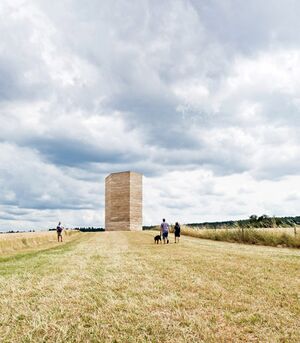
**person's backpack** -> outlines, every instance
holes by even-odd
[[[60,233],[62,232],[62,229],[59,225],[57,228],[57,232]]]

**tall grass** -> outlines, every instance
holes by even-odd
[[[38,232],[18,233],[0,234],[0,254],[7,254],[19,251],[32,249],[40,246],[51,245],[57,243],[57,236],[56,232],[50,231],[52,232]],[[78,231],[64,230],[63,233],[63,237],[64,241],[68,241],[72,239],[80,233]]]
[[[295,248],[300,248],[300,228],[279,228],[259,229],[249,228],[215,229],[205,229],[196,227],[192,228],[186,226],[182,226],[181,231],[182,234],[194,237],[219,241],[235,242],[239,243],[254,244],[270,246],[277,246]]]

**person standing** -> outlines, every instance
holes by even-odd
[[[165,220],[164,218],[163,221],[161,224],[161,232],[163,239],[165,245],[166,241],[168,245],[169,242],[168,236],[169,230],[169,225]]]
[[[62,235],[63,227],[61,226],[61,222],[59,222],[56,229],[57,232],[58,242],[61,241],[62,243]]]
[[[178,222],[175,223],[174,231],[175,239],[175,243],[178,242],[179,244],[180,232],[180,226]]]

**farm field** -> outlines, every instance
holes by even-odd
[[[219,228],[217,229],[193,227],[182,226],[182,234],[193,237],[221,241],[260,245],[280,247],[300,248],[300,227],[278,228]]]
[[[16,233],[0,234],[0,256],[10,255],[16,254],[32,252],[36,252],[39,250],[43,250],[49,248],[53,248],[62,244],[57,242],[57,235],[55,231],[47,231],[43,232],[36,232]],[[62,234],[64,243],[69,242],[76,238],[76,236],[80,234],[78,231],[68,230],[64,230]]]
[[[71,240],[63,244],[36,250],[0,257],[0,331],[1,343],[8,342],[289,342],[300,342],[299,320],[300,316],[300,250],[246,245],[183,237],[178,245],[173,243],[173,235],[169,245],[154,245],[153,238],[155,231],[142,232],[119,232],[79,233]]]

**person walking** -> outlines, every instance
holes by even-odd
[[[164,244],[167,242],[168,245],[169,242],[168,236],[169,230],[169,225],[165,220],[164,218],[161,224],[161,234],[163,238]]]
[[[58,242],[61,241],[62,243],[62,235],[63,227],[61,226],[61,222],[59,222],[56,229],[57,232]]]
[[[175,243],[179,242],[177,243],[179,243],[180,233],[180,226],[178,222],[175,223],[174,231],[175,239]]]

